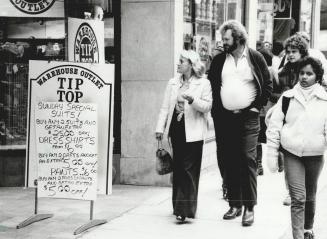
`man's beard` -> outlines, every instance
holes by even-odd
[[[223,45],[224,49],[224,50],[226,53],[230,53],[234,51],[237,47],[237,43],[234,41],[232,45],[225,44]]]

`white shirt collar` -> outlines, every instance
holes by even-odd
[[[248,55],[248,48],[245,44],[243,52],[240,58],[245,57],[249,56]],[[231,53],[227,53],[227,56],[232,57],[234,57]]]

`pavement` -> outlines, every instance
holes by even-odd
[[[30,188],[0,188],[0,239],[102,239],[109,238],[130,239],[176,239],[181,238],[196,239],[200,238],[207,239],[219,238],[238,239],[291,239],[290,216],[290,207],[281,205],[285,195],[285,187],[283,174],[270,174],[264,163],[264,176],[258,176],[258,204],[255,208],[255,221],[252,227],[241,227],[241,217],[228,221],[222,219],[223,214],[229,209],[226,201],[222,199],[221,181],[217,165],[208,166],[202,170],[200,179],[197,215],[195,219],[190,219],[185,223],[177,223],[172,213],[171,198],[171,188],[167,187],[134,186],[128,185],[114,185],[112,195],[99,195],[95,203],[94,219],[107,219],[107,223],[93,228],[76,236],[72,234],[76,229],[89,221],[90,202],[76,200],[39,198],[39,213],[54,213],[53,217],[30,225],[20,229],[16,229],[17,224],[34,214],[34,190]],[[327,177],[324,169],[318,187],[316,218],[314,228],[317,239],[327,239],[327,229],[325,225],[327,219],[327,207],[322,203],[327,201]]]

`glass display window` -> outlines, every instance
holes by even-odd
[[[327,41],[326,43],[327,35],[327,1],[321,1],[320,20],[320,33],[319,31],[320,36],[317,40],[317,46],[319,50],[323,51],[323,52],[327,58]]]
[[[26,144],[27,124],[28,88],[28,82],[29,60],[65,60],[65,23],[63,19],[55,18],[20,18],[10,17],[12,18],[1,17],[1,22],[5,24],[0,24],[2,35],[0,42],[0,149],[24,149]]]
[[[316,1],[308,0],[303,0],[299,1],[291,0],[258,0],[257,25],[257,43],[260,42],[263,44],[266,42],[272,43],[276,42],[282,45],[286,39],[298,31],[302,31],[307,32],[311,37],[312,33],[312,26],[313,18],[316,17],[313,13],[313,7]]]
[[[241,0],[184,0],[183,17],[184,15],[184,49],[192,49],[198,52],[207,69],[209,69],[210,64],[217,47],[221,46],[221,43],[218,30],[223,22],[230,19],[235,19],[242,22],[244,15],[245,1]]]
[[[257,20],[258,18],[257,25],[257,41],[264,43],[264,42],[269,43],[271,44],[273,41],[273,37],[272,33],[274,19],[273,16],[274,4],[274,0],[260,0],[258,1]]]

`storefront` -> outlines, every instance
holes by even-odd
[[[105,31],[103,36],[105,43],[104,49],[106,62],[115,63],[120,56],[120,52],[115,45],[115,40],[114,35],[116,11],[118,15],[119,4],[114,3],[110,0],[56,1],[5,1],[1,2],[0,19],[0,186],[23,186],[26,181],[25,179],[27,170],[26,163],[28,95],[29,60],[64,61],[68,61],[68,36],[67,21],[68,17],[81,18],[88,17],[104,21]],[[116,92],[119,98],[119,88]],[[119,133],[120,127],[115,127]],[[120,23],[118,17],[116,23]],[[116,129],[114,134],[118,134]]]
[[[283,43],[288,37],[299,31],[307,32],[311,38],[310,46],[326,51],[327,44],[323,42],[323,35],[326,30],[326,27],[323,19],[326,14],[326,5],[325,1],[303,0],[299,1],[291,0],[258,0],[258,10],[257,15],[258,19],[257,26],[257,39],[255,40],[272,44],[275,42]]]
[[[175,75],[180,51],[184,48],[197,50],[209,69],[211,59],[221,44],[221,37],[217,28],[227,19],[236,19],[243,23],[248,31],[250,47],[255,48],[257,41],[282,41],[296,31],[306,31],[311,34],[311,44],[325,51],[327,47],[323,39],[327,30],[325,22],[327,5],[325,1],[315,0],[260,0],[256,1],[238,0],[170,0],[150,1],[128,0],[68,0],[46,1],[50,6],[38,5],[36,0],[22,0],[1,2],[0,19],[0,167],[0,186],[24,186],[25,172],[27,105],[28,88],[27,84],[28,74],[28,60],[68,60],[67,37],[67,17],[82,18],[89,17],[88,11],[92,13],[94,6],[100,6],[104,11],[105,61],[115,64],[114,143],[113,179],[115,183],[145,185],[170,185],[170,176],[158,176],[155,171],[155,152],[157,145],[154,135],[154,131],[157,118],[167,80]],[[50,15],[47,8],[54,10]],[[15,2],[21,5],[13,6]],[[214,136],[209,133],[209,139]],[[214,156],[212,162],[216,163]],[[7,4],[12,9],[6,8]]]

